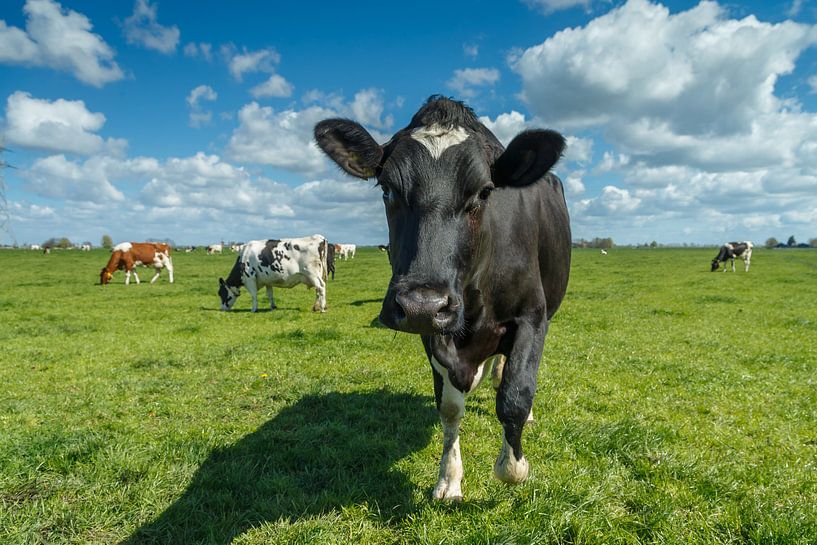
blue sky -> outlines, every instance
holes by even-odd
[[[311,3],[138,1],[134,2],[4,0],[0,14],[0,125],[8,162],[17,168],[4,171],[13,231],[18,242],[37,243],[56,235],[97,244],[104,233],[119,241],[169,237],[181,245],[322,233],[337,241],[373,245],[387,240],[379,190],[343,175],[311,143],[311,127],[326,116],[357,118],[381,143],[402,126],[429,95],[439,93],[467,101],[504,143],[528,127],[550,127],[567,135],[570,149],[555,169],[565,182],[575,238],[612,237],[616,242],[717,243],[732,239],[817,238],[817,1],[732,2],[552,0],[387,3],[383,2]]]

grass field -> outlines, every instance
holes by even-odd
[[[532,477],[520,487],[507,487],[490,476],[502,437],[488,383],[468,398],[461,436],[465,471],[463,504],[439,504],[430,499],[441,448],[441,430],[433,403],[431,374],[418,338],[378,327],[376,318],[388,276],[387,256],[375,250],[360,250],[355,261],[339,262],[337,279],[328,286],[329,311],[324,315],[310,313],[315,293],[301,288],[276,291],[277,311],[252,314],[246,292],[231,313],[218,312],[217,277],[228,274],[234,255],[175,254],[176,282],[125,286],[120,272],[109,287],[95,285],[107,253],[0,251],[0,544],[79,543],[235,544],[303,543],[532,543],[815,544],[817,533],[817,251],[756,251],[749,274],[707,272],[714,250],[619,250],[602,256],[595,250],[576,250],[568,295],[549,332],[534,411],[538,419],[522,437]]]

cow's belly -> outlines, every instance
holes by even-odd
[[[272,287],[289,288],[302,283],[306,283],[306,276],[299,272],[297,272],[292,274],[272,272],[274,273],[263,275],[258,275],[257,277],[256,284],[260,287]]]

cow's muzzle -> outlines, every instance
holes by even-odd
[[[382,322],[390,328],[405,332],[428,335],[452,333],[460,328],[461,314],[461,305],[458,298],[447,291],[424,287],[420,287],[412,289],[400,291],[394,295],[394,304],[388,309],[385,305],[380,317]]]

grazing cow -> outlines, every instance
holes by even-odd
[[[529,464],[522,452],[522,431],[531,414],[539,366],[549,322],[563,300],[569,276],[571,244],[569,219],[561,181],[549,171],[564,152],[565,139],[550,130],[524,130],[505,148],[465,104],[433,95],[414,116],[409,124],[381,147],[361,125],[346,119],[326,119],[315,126],[315,138],[320,147],[347,173],[363,179],[375,178],[382,190],[388,224],[392,276],[382,304],[379,321],[390,328],[420,335],[432,369],[436,402],[443,428],[444,441],[438,480],[432,495],[439,500],[461,500],[462,469],[458,429],[464,412],[465,398],[486,374],[485,366],[491,358],[495,366],[496,412],[503,429],[502,447],[493,469],[495,476],[505,483],[520,483],[528,477]]]
[[[91,249],[92,249],[90,244],[82,244],[80,247],[81,251],[91,251]]]
[[[316,289],[316,299],[312,311],[326,312],[326,284],[328,268],[326,239],[319,234],[309,237],[278,240],[259,240],[246,242],[226,281],[219,277],[219,294],[223,310],[230,310],[240,294],[240,287],[244,286],[252,298],[252,311],[257,313],[258,307],[257,295],[260,287],[266,287],[270,308],[274,310],[276,306],[273,294],[273,287],[282,287],[289,288],[301,283]]]
[[[208,255],[212,255],[217,253],[220,254],[223,252],[223,244],[215,244],[207,246],[206,250]]]
[[[607,255],[608,253],[605,249],[601,249],[601,255]]]
[[[116,270],[125,270],[125,284],[129,285],[131,274],[135,277],[136,283],[141,283],[134,267],[139,266],[151,267],[155,268],[155,274],[150,283],[153,284],[159,278],[161,269],[167,269],[170,283],[174,282],[174,272],[169,245],[162,243],[137,243],[125,242],[115,246],[107,264],[100,272],[100,282],[103,286],[111,281],[113,274]]]
[[[340,257],[344,260],[355,257],[356,245],[352,244],[340,244]]]
[[[740,258],[744,260],[745,273],[749,271],[753,245],[752,241],[744,241],[742,242],[732,242],[726,243],[720,247],[718,255],[712,260],[711,267],[711,272],[717,271],[722,261],[724,265],[723,273],[727,271],[726,261],[731,259],[731,266],[732,272],[735,272],[735,257]]]

